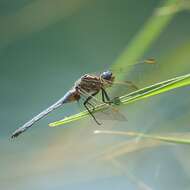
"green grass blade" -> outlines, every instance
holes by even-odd
[[[142,99],[159,94],[160,94],[173,89],[188,85],[190,84],[190,74],[189,74],[182,76],[174,78],[173,78],[169,80],[152,85],[139,90],[124,96],[120,97],[120,101],[124,104],[131,103],[138,100]]]
[[[189,74],[178,77],[174,78],[173,78],[169,80],[158,83],[155,84],[136,91],[129,94],[127,94],[118,98],[120,105],[124,105],[139,100],[153,96],[166,92],[173,89],[188,85],[190,85],[190,74]],[[54,127],[69,123],[75,121],[82,119],[88,116],[90,114],[86,111],[79,113],[65,118],[59,121],[54,122],[49,124],[50,127]],[[95,112],[102,111],[108,108],[108,105],[106,104],[100,104],[102,105],[98,105],[95,109]]]
[[[141,137],[150,139],[157,140],[169,143],[180,144],[188,144],[189,146],[190,142],[190,139],[179,138],[175,137],[166,136],[154,135],[147,134],[135,132],[130,132],[118,131],[102,130],[98,130],[93,132],[96,134],[101,134],[116,135],[120,135],[136,137]]]

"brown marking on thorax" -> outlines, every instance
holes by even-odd
[[[102,81],[101,83],[100,77],[96,76],[89,75],[86,75],[82,76],[76,84],[77,87],[82,89],[86,91],[87,92],[99,91],[103,86]]]

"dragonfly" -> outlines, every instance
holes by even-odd
[[[11,137],[12,138],[18,137],[20,134],[24,132],[31,127],[37,122],[41,119],[48,115],[49,113],[62,106],[66,103],[73,102],[77,102],[81,99],[83,98],[84,99],[83,104],[84,106],[91,116],[96,123],[96,124],[101,125],[101,124],[97,119],[94,114],[95,106],[91,101],[97,94],[101,93],[101,101],[106,104],[109,105],[114,104],[115,100],[114,99],[118,97],[111,99],[106,90],[108,88],[112,87],[115,81],[115,77],[112,71],[108,70],[98,75],[88,74],[86,74],[82,76],[76,81],[71,89],[60,99],[52,105],[46,109],[41,112],[15,131],[13,133]],[[130,81],[125,81],[125,84],[134,88],[135,89],[137,89],[136,85],[135,85]],[[145,63],[151,63],[155,60],[151,59],[147,59]]]

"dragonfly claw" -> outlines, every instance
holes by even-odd
[[[115,105],[120,105],[121,103],[120,99],[118,98],[120,97],[116,97],[112,99],[112,103]]]

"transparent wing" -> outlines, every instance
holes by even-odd
[[[122,81],[124,82],[120,81],[116,81],[112,84],[115,85],[119,85],[124,86],[133,90],[138,90],[138,88],[136,84],[135,84],[131,81]]]
[[[126,74],[126,78],[127,80],[118,81],[118,77],[116,76],[120,76],[120,72],[121,73],[125,74],[125,70],[120,68],[117,68],[113,69],[113,73],[115,76],[115,80],[113,84],[114,85],[113,88],[117,85],[117,89],[120,89],[116,91],[114,91],[114,96],[121,96],[123,95],[131,92],[137,90],[143,86],[139,85],[143,83],[142,82],[145,78],[145,73],[150,73],[150,75],[153,70],[157,69],[158,63],[157,65],[155,60],[151,58],[135,64],[133,65],[129,65],[127,66],[132,67],[131,71]]]
[[[122,121],[126,122],[127,120],[126,116],[122,113],[116,108],[111,106],[109,106],[106,110],[99,112],[97,112],[94,114],[97,119],[102,120],[113,120]]]
[[[146,66],[150,66],[149,67],[154,65],[156,64],[156,60],[154,58],[150,58],[148,59],[144,59],[146,60],[135,62],[137,63],[127,65],[127,69],[128,67],[131,68],[135,68],[139,67],[138,68],[142,66],[142,67]],[[113,72],[113,74],[121,73],[125,72],[126,67],[126,65],[124,70],[122,67],[113,68],[109,69],[105,69],[105,71],[107,70],[111,70],[109,71]],[[92,72],[88,73],[89,75],[94,76],[100,76],[102,73],[102,71],[95,71],[97,72]],[[116,84],[121,83],[119,84],[124,84],[125,86],[125,83],[129,82],[127,81],[117,81]]]
[[[155,65],[156,64],[156,60],[153,58],[149,58],[141,61],[137,61],[137,62],[132,64],[128,64],[127,67],[125,64],[125,69],[129,67],[129,68],[132,67],[143,66],[147,65],[148,66]],[[112,68],[111,71],[114,72],[124,72],[124,69],[121,67],[115,67],[117,68]]]

